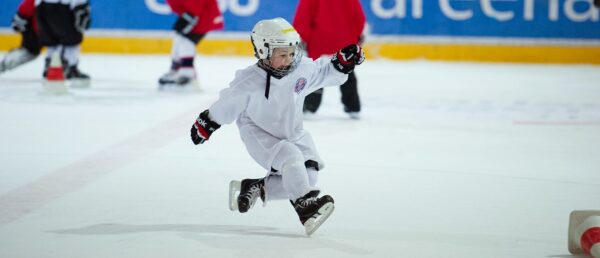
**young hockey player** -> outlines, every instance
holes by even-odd
[[[65,77],[74,84],[81,86],[88,86],[90,79],[88,75],[81,72],[78,68],[80,49],[80,45],[83,40],[83,32],[89,28],[90,24],[90,9],[88,0],[36,0],[36,16],[38,27],[38,34],[41,45],[47,47],[47,52],[43,76],[45,77],[53,54],[59,51],[63,64]]]
[[[332,55],[342,47],[350,43],[360,43],[366,19],[365,15],[359,0],[299,0],[293,23],[305,44],[308,55],[311,59],[316,59],[324,55]],[[350,73],[347,81],[340,86],[341,96],[341,101],[344,107],[344,111],[353,119],[358,119],[361,108],[356,77],[354,73]],[[320,106],[322,100],[323,90],[321,89],[311,94],[305,99],[304,108],[305,113],[310,115],[316,112]],[[335,13],[330,10],[337,10]]]
[[[176,33],[174,36],[172,48],[172,59],[170,71],[159,78],[159,86],[183,86],[196,84],[196,72],[194,66],[194,58],[196,54],[196,46],[208,32],[223,28],[223,18],[217,4],[216,0],[167,0],[167,2],[174,13],[179,16],[173,27]]]
[[[319,196],[320,192],[316,187],[318,172],[323,169],[323,165],[310,134],[303,129],[303,103],[306,95],[325,86],[342,84],[357,65],[362,63],[364,59],[361,47],[353,44],[343,48],[330,59],[322,58],[315,61],[302,57],[299,35],[287,21],[281,18],[260,21],[255,25],[251,34],[251,40],[258,63],[237,71],[229,87],[221,91],[219,99],[199,115],[191,130],[191,137],[194,144],[203,144],[220,125],[232,123],[235,119],[242,139],[252,158],[268,172],[264,178],[232,181],[230,185],[230,209],[244,213],[250,209],[259,197],[265,202],[269,200],[290,200],[304,227],[307,235],[311,235],[328,217],[334,209],[334,202],[332,197],[328,195]]]
[[[34,0],[23,0],[19,6],[17,12],[13,18],[11,26],[17,32],[21,33],[22,38],[20,47],[10,50],[4,57],[0,64],[0,73],[13,69],[34,59],[39,55],[42,48],[36,34],[37,26],[35,18],[35,7]]]

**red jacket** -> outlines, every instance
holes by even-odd
[[[218,7],[216,0],[167,0],[171,10],[179,16],[186,12],[198,17],[199,17],[199,23],[193,28],[192,33],[197,33],[204,34],[213,30],[222,29],[224,25],[223,17]]]
[[[35,0],[23,0],[19,6],[17,12],[20,16],[26,19],[31,21],[35,32],[36,30],[37,32],[37,23],[35,17]]]
[[[326,54],[332,54],[349,44],[358,43],[364,28],[366,20],[365,15],[359,0],[300,0],[294,18],[293,25],[306,45],[309,57],[315,59]]]

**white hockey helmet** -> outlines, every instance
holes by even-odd
[[[253,28],[251,36],[251,40],[254,47],[255,56],[259,59],[269,59],[272,55],[274,49],[280,47],[294,47],[299,48],[301,40],[299,35],[292,25],[283,18],[278,17],[273,19],[263,20],[259,21]]]

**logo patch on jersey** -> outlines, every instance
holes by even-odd
[[[298,79],[295,85],[294,90],[297,94],[298,93],[303,90],[306,85],[306,81],[307,82],[305,78],[302,77]]]

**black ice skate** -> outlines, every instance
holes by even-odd
[[[90,76],[86,74],[81,72],[78,68],[77,65],[71,65],[73,66],[68,66],[64,69],[65,77],[70,82],[70,86],[73,87],[85,88],[90,86]]]
[[[238,210],[240,213],[244,213],[248,211],[255,204],[256,200],[260,197],[263,202],[265,201],[265,192],[264,188],[265,184],[264,178],[259,179],[245,179],[240,182],[235,180],[230,182],[230,189],[229,193],[230,201],[230,210],[234,211]]]
[[[321,193],[317,190],[313,190],[304,196],[298,199],[294,202],[292,204],[299,216],[301,223],[304,225],[306,233],[309,236],[315,232],[319,228],[321,224],[325,222],[334,210],[334,201],[332,197],[328,195],[325,195],[321,197],[316,197]]]

